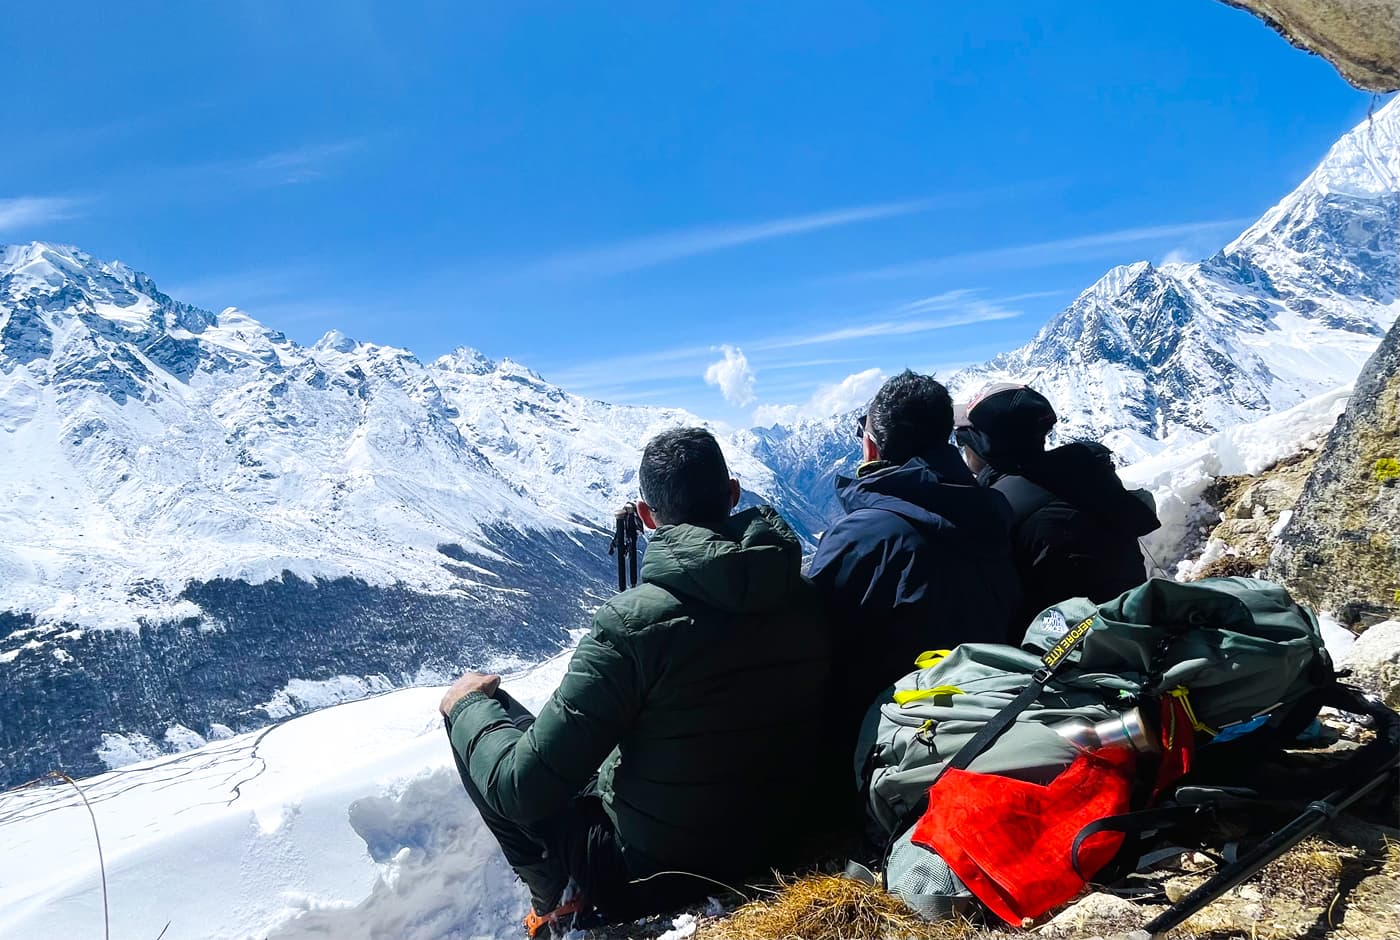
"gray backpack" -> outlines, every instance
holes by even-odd
[[[1316,716],[1321,690],[1334,684],[1334,673],[1315,618],[1273,583],[1247,578],[1218,578],[1186,584],[1156,578],[1101,606],[1080,597],[1047,609],[1030,626],[1020,649],[995,644],[968,644],[920,657],[918,669],[896,682],[892,700],[882,704],[873,739],[863,742],[869,755],[868,813],[886,836],[901,832],[916,819],[930,786],[948,765],[1046,784],[1071,764],[1082,746],[1063,729],[1114,721],[1138,706],[1155,719],[1157,701],[1170,694],[1183,699],[1201,738],[1221,740],[1244,732],[1296,734]]]

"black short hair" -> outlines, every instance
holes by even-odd
[[[953,420],[953,404],[947,388],[930,375],[922,375],[906,370],[885,382],[872,401],[868,413],[869,433],[879,450],[882,459],[900,464],[927,452],[935,445],[947,443],[952,432]]]
[[[648,441],[643,451],[639,476],[642,497],[656,515],[659,524],[690,524],[713,527],[727,518],[731,509],[728,467],[719,444],[708,430],[698,427],[684,427],[661,432]]]

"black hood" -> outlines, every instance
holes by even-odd
[[[1145,535],[1161,526],[1149,500],[1136,492],[1125,489],[1114,468],[1111,450],[1095,442],[1072,442],[1034,456],[1023,463],[1019,474],[1084,513],[1102,518],[1106,522],[1137,536]],[[978,479],[985,485],[990,485],[1003,475],[989,468]]]
[[[920,528],[937,531],[940,536],[975,543],[1004,544],[1012,523],[1010,506],[1001,494],[977,485],[977,481],[952,445],[942,444],[904,463],[861,476],[857,479],[839,478],[836,484],[838,497],[847,514],[862,509],[879,509],[897,514]]]

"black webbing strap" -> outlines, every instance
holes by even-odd
[[[1173,805],[1138,811],[1098,819],[1084,826],[1074,838],[1070,851],[1071,864],[1076,875],[1087,883],[1091,878],[1080,869],[1080,851],[1084,842],[1092,836],[1102,833],[1118,833],[1125,836],[1125,846],[1136,852],[1138,844],[1144,834],[1174,827],[1184,822],[1212,812],[1215,807],[1208,803],[1192,805]]]
[[[950,769],[965,770],[974,760],[989,748],[1026,708],[1038,698],[1051,678],[1067,660],[1069,654],[1078,647],[1088,633],[1097,617],[1096,613],[1070,628],[1042,658],[1042,667],[1033,673],[1030,682],[1013,701],[1009,703],[979,730],[938,773],[931,787]]]

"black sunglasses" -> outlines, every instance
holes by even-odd
[[[857,419],[857,437],[862,440],[867,432],[868,413],[861,413]]]

